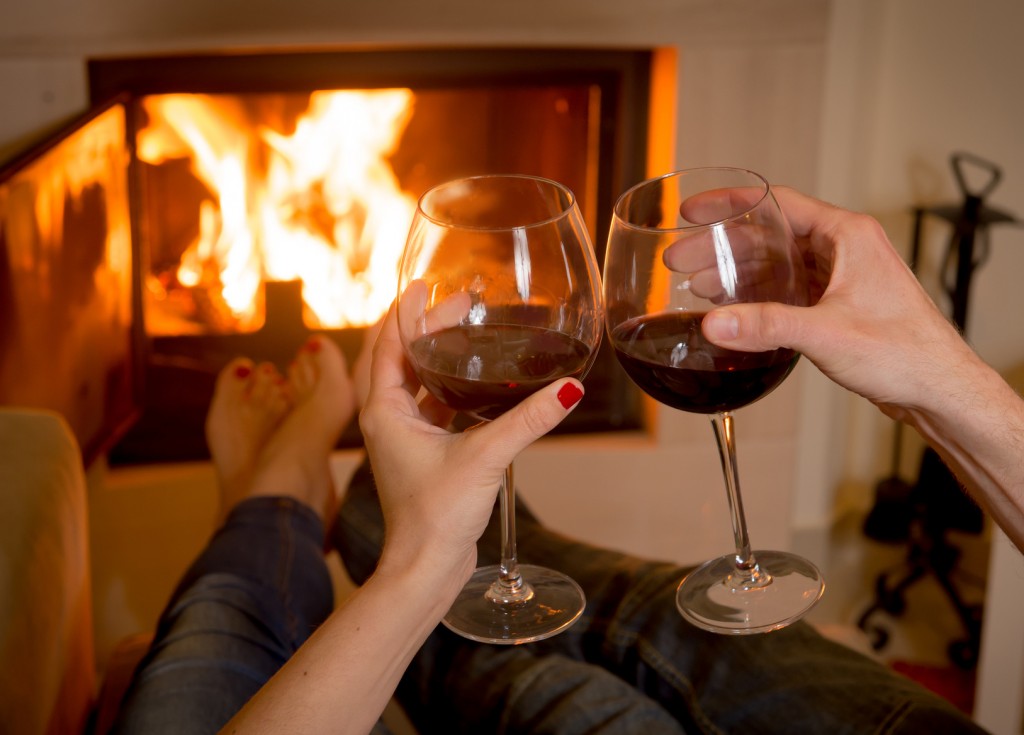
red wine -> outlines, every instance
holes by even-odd
[[[563,333],[536,327],[506,324],[458,325],[420,337],[410,345],[410,357],[418,377],[425,388],[449,407],[481,420],[492,420],[541,388],[562,377],[582,378],[591,363],[591,350],[586,344]]]
[[[627,320],[612,331],[611,340],[620,363],[633,381],[649,395],[661,403],[687,412],[712,413],[736,409],[756,401],[776,388],[791,371],[800,355],[789,348],[762,352],[742,352],[723,349],[706,340],[700,330],[704,313],[673,312]]]

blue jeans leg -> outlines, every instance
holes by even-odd
[[[506,647],[474,644],[438,626],[414,659],[398,687],[397,698],[420,733],[491,733],[505,735],[606,735],[645,733],[652,735],[682,735],[684,729],[661,705],[599,666],[555,653],[541,653],[534,645]],[[352,479],[331,538],[355,583],[362,583],[374,570],[383,542],[383,521],[369,465],[364,463]]]
[[[328,616],[333,608],[333,590],[323,556],[324,528],[314,511],[288,497],[256,497],[243,502],[236,507],[182,579],[160,619],[152,647],[139,666],[121,709],[115,733],[216,733],[277,670]]]
[[[869,658],[819,635],[808,623],[798,623],[773,633],[747,636],[718,635],[695,628],[682,619],[674,605],[675,588],[687,571],[674,565],[648,562],[569,540],[545,529],[525,514],[519,525],[523,560],[554,564],[579,582],[589,598],[583,618],[565,634],[537,644],[540,651],[555,652],[604,667],[665,707],[690,731],[712,733],[819,733],[842,734],[981,733],[980,729],[945,700]]]
[[[768,634],[732,637],[706,633],[687,624],[676,611],[673,591],[687,570],[676,565],[648,561],[574,541],[544,528],[519,502],[517,524],[521,562],[550,566],[571,575],[583,588],[589,601],[582,617],[570,630],[548,640],[510,649],[469,642],[439,627],[416,657],[400,687],[399,698],[412,719],[423,731],[492,732],[493,723],[507,720],[509,701],[528,711],[536,708],[527,696],[570,700],[572,689],[553,697],[551,688],[523,688],[523,682],[543,666],[554,670],[571,662],[577,665],[566,669],[569,678],[593,675],[592,687],[577,687],[581,695],[599,691],[603,682],[610,682],[607,699],[634,695],[646,717],[645,702],[653,702],[687,733],[856,733],[889,734],[982,732],[965,716],[937,696],[870,659],[818,635],[811,626],[802,623]],[[371,473],[365,466],[354,475],[333,538],[355,582],[372,572],[384,534]],[[591,707],[578,707],[574,720],[559,732],[643,732],[627,720]],[[480,564],[496,563],[501,528],[494,518],[479,544]],[[462,712],[458,723],[445,719],[446,710]],[[506,691],[505,700],[491,692]]]

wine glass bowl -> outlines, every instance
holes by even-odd
[[[684,578],[677,595],[678,610],[693,624],[713,632],[754,633],[778,629],[803,616],[820,599],[824,586],[820,573],[810,562],[785,552],[751,551],[739,488],[732,412],[766,396],[787,378],[800,357],[796,352],[783,348],[762,352],[743,352],[718,347],[703,336],[702,325],[705,314],[722,305],[772,301],[801,307],[808,304],[807,276],[795,240],[766,179],[752,172],[734,168],[707,168],[679,171],[638,184],[618,198],[613,214],[603,272],[608,336],[618,359],[628,376],[653,399],[678,410],[710,415],[720,453],[737,551],[707,563]]]
[[[449,181],[429,190],[421,197],[410,230],[399,273],[398,318],[401,341],[422,387],[447,406],[480,422],[493,420],[539,389],[565,376],[583,379],[593,363],[603,334],[603,310],[599,271],[593,249],[573,194],[555,181],[524,175],[489,175]],[[501,490],[502,538],[501,563],[477,570],[443,621],[450,629],[474,640],[495,643],[520,643],[549,637],[571,625],[582,612],[585,597],[576,582],[556,571],[518,563],[515,538],[512,466],[508,468]]]

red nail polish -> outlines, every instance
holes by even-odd
[[[557,395],[558,399],[565,409],[568,409],[575,405],[583,397],[583,391],[578,388],[574,383],[567,383],[558,391]]]
[[[247,365],[237,365],[234,371],[236,378],[243,379],[249,376],[251,372],[251,368]]]
[[[304,346],[306,350],[312,353],[316,353],[320,351],[322,346],[319,339],[313,338],[306,342]]]

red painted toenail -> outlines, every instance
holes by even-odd
[[[245,378],[249,376],[251,372],[251,368],[246,365],[237,365],[234,371],[236,377],[240,378]]]

